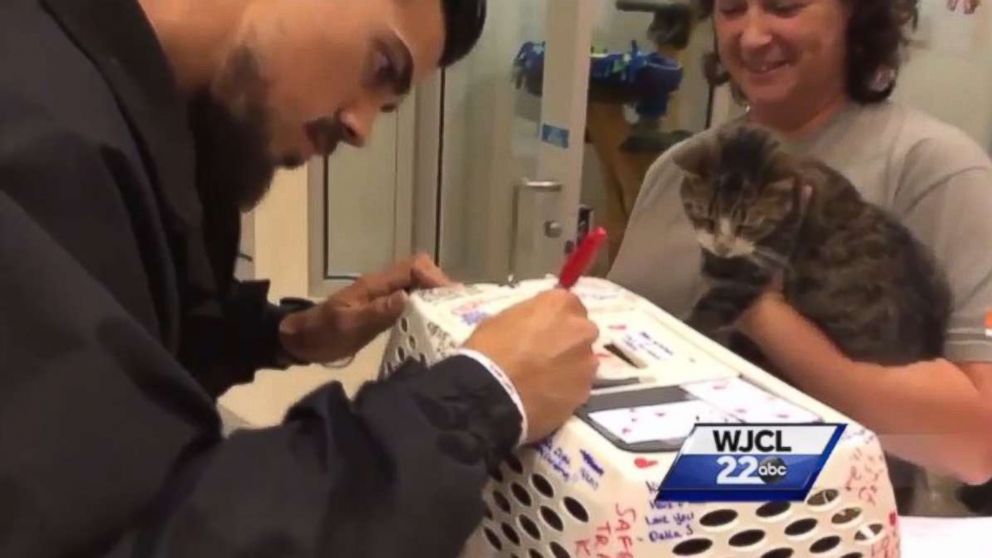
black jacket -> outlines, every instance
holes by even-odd
[[[0,556],[23,558],[57,556],[267,557],[324,556],[442,557],[455,555],[482,515],[481,492],[487,470],[510,450],[519,434],[520,416],[510,400],[485,369],[466,357],[451,358],[428,371],[411,362],[390,380],[366,386],[351,402],[337,383],[320,388],[294,407],[281,426],[222,437],[214,396],[273,362],[278,308],[267,303],[265,283],[238,284],[232,278],[238,233],[236,210],[202,205],[195,183],[195,156],[185,106],[148,22],[134,0],[3,0],[0,4]]]

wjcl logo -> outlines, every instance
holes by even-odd
[[[696,426],[683,445],[679,455],[662,484],[657,501],[716,502],[804,501],[846,427],[838,424],[767,425],[747,424],[701,424]]]
[[[792,453],[792,448],[783,442],[783,431],[779,429],[744,430],[738,428],[733,430],[716,430],[712,432],[717,451],[735,455],[721,455],[717,458],[717,462],[722,468],[717,477],[717,483],[723,485],[750,485],[775,484],[785,479],[788,474],[788,466],[782,458],[777,456],[736,455],[756,450],[767,453],[784,454]]]

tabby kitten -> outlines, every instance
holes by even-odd
[[[732,124],[717,134],[688,143],[674,153],[674,162],[687,174],[681,186],[682,202],[704,252],[703,274],[713,286],[697,303],[687,323],[714,338],[730,332],[734,323],[777,275],[783,279],[783,294],[790,305],[821,329],[849,358],[893,366],[941,356],[950,309],[950,288],[927,248],[890,214],[864,200],[849,181],[823,163],[787,153],[770,132],[750,125]],[[740,347],[740,335],[729,343]]]

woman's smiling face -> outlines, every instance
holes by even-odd
[[[815,99],[843,94],[846,88],[847,27],[851,13],[845,0],[716,0],[714,4],[714,22],[721,61],[752,107],[765,111],[802,105],[819,104]]]

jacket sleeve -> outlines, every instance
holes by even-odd
[[[140,326],[94,278],[0,189],[0,448],[0,556],[227,557],[243,556],[454,557],[482,516],[481,493],[487,470],[507,454],[519,434],[520,417],[511,400],[485,369],[464,357],[445,361],[428,371],[413,363],[386,381],[367,385],[352,403],[336,383],[318,389],[293,408],[280,426],[221,437],[218,415],[206,393],[146,329]]]
[[[191,371],[210,396],[216,398],[235,385],[251,382],[258,369],[285,369],[294,363],[282,350],[278,332],[279,324],[283,316],[313,304],[302,299],[294,299],[274,304],[268,301],[269,281],[243,281],[231,280],[225,294],[201,301],[188,310],[184,316],[180,359]]]

